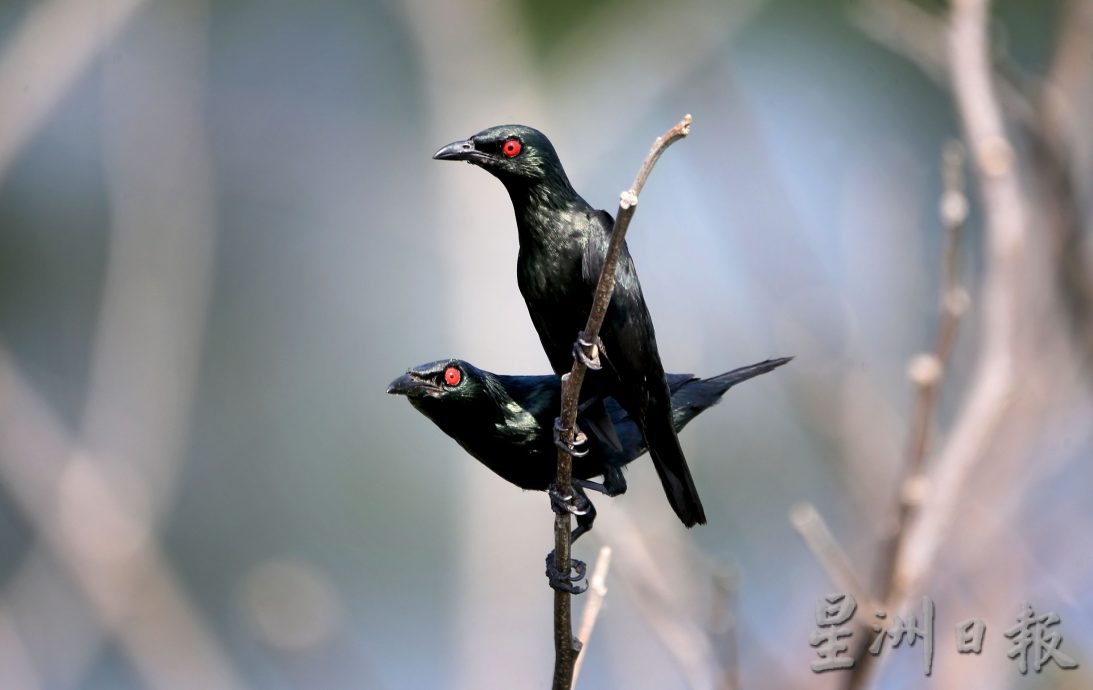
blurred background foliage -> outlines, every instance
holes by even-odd
[[[651,2],[172,0],[6,0],[0,4],[0,687],[544,688],[552,663],[550,595],[541,572],[552,524],[545,495],[520,492],[490,474],[384,387],[409,366],[454,355],[501,374],[549,370],[515,286],[516,232],[503,188],[479,170],[430,161],[437,147],[496,123],[523,122],[551,136],[576,187],[592,204],[612,210],[655,135],[690,111],[695,131],[657,166],[629,235],[668,370],[711,375],[771,356],[796,355],[793,365],[735,389],[682,435],[711,523],[687,533],[670,513],[648,461],[635,463],[625,497],[598,500],[598,528],[576,551],[590,561],[599,542],[617,547],[607,599],[582,675],[581,687],[840,687],[842,678],[810,672],[813,600],[837,589],[787,520],[790,507],[807,501],[824,516],[862,580],[869,582],[897,486],[913,401],[906,363],[935,339],[942,255],[940,150],[962,132],[948,87],[898,46],[921,45],[926,66],[945,51],[883,11],[898,4],[943,20],[946,2],[769,0]],[[1090,383],[1081,296],[1069,295],[1078,312],[1037,323],[1036,336],[1070,342],[1021,364],[1038,401],[1008,462],[981,466],[925,588],[938,605],[935,675],[926,683],[917,649],[892,649],[875,687],[1089,688],[1093,627]],[[1002,70],[1037,94],[1069,29],[1091,46],[1089,1],[1002,0],[993,4],[990,32]],[[979,353],[979,289],[987,258],[975,176],[960,274],[972,297],[936,412],[940,446],[959,411]],[[1065,145],[1077,238],[1068,251],[1089,261],[1093,50],[1064,94],[1072,126]],[[1084,664],[1078,671],[1018,675],[1003,637],[1025,600],[1062,616],[1063,649]],[[660,550],[667,591],[654,596],[637,581],[634,534]],[[974,615],[988,622],[983,655],[957,656],[951,626]],[[1023,124],[1012,124],[1023,186],[1032,196],[1044,179]],[[1053,203],[1041,195],[1030,214],[1029,236],[1047,252]],[[711,629],[711,583],[729,581],[731,622]],[[1055,267],[1031,278],[1062,293],[1073,288]],[[672,625],[707,635],[698,648]]]

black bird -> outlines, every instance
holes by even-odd
[[[611,214],[593,208],[574,190],[550,141],[539,131],[522,125],[504,125],[484,130],[466,140],[454,142],[440,149],[433,158],[445,160],[463,160],[482,168],[498,178],[507,189],[515,211],[520,247],[517,265],[518,284],[553,370],[560,375],[570,370],[574,356],[586,357],[574,342],[584,330],[614,224]],[[582,390],[582,400],[589,401],[581,426],[616,447],[619,440],[612,437],[612,426],[598,399],[613,397],[632,420],[649,451],[670,504],[687,528],[707,522],[700,499],[676,436],[671,395],[659,355],[654,328],[630,254],[624,244],[616,272],[616,285],[595,350],[599,354],[588,361],[591,371]],[[626,484],[604,483],[609,492],[622,493]]]
[[[413,368],[390,384],[387,393],[407,396],[411,404],[483,464],[510,483],[528,490],[548,490],[555,476],[557,455],[553,438],[553,425],[560,406],[561,386],[558,376],[514,376],[493,374],[458,359],[439,360]],[[602,401],[619,442],[619,447],[593,436],[587,440],[587,454],[573,459],[574,490],[601,487],[589,479],[602,476],[604,486],[623,481],[622,468],[648,450],[636,421],[611,397]],[[671,423],[677,432],[707,408],[717,403],[731,386],[784,365],[792,358],[777,358],[744,367],[707,379],[700,379],[688,374],[668,374],[667,381],[671,396]],[[585,500],[586,516],[579,515],[574,539],[590,528],[596,512]]]

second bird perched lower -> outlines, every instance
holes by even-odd
[[[441,148],[433,157],[444,160],[463,160],[482,168],[498,178],[508,190],[515,212],[520,245],[517,267],[518,284],[552,368],[559,375],[569,371],[573,361],[575,340],[587,321],[614,223],[611,214],[593,208],[574,190],[550,141],[539,131],[519,124],[493,127]],[[654,329],[631,256],[624,244],[616,272],[616,285],[601,331],[601,370],[589,372],[581,397],[587,402],[582,419],[584,428],[613,446],[619,443],[601,398],[609,395],[625,410],[648,448],[669,503],[686,527],[707,522],[698,493],[675,433],[671,395],[659,354]],[[594,488],[617,494],[626,489],[620,475],[617,483]]]
[[[493,374],[456,358],[416,366],[390,384],[388,393],[407,396],[412,405],[487,467],[511,483],[528,490],[547,490],[554,478],[556,454],[551,433],[561,398],[561,385],[558,376],[513,376]],[[606,484],[621,479],[622,468],[648,450],[635,420],[612,399],[606,399],[603,404],[621,446],[617,448],[597,438],[589,438],[588,454],[573,459],[573,477],[584,480],[603,475]],[[668,374],[667,379],[671,392],[671,418],[677,432],[703,411],[718,403],[727,390],[738,383],[773,370],[787,363],[792,358],[778,358],[743,367],[704,380],[688,374]],[[582,533],[590,527],[594,509],[588,519],[579,522]]]

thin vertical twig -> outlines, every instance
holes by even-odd
[[[615,272],[627,229],[635,211],[639,196],[655,163],[670,145],[689,134],[692,119],[689,114],[654,142],[631,188],[621,193],[619,208],[587,322],[582,334],[575,334],[575,341],[579,337],[593,343],[598,337],[615,285]],[[571,594],[555,590],[554,618],[555,664],[553,680],[553,690],[569,690],[578,651],[572,633]],[[579,394],[587,369],[582,359],[575,358],[571,371],[563,377],[560,423],[560,437],[572,443],[575,439],[575,429]],[[555,569],[565,574],[570,571],[570,537],[571,521],[569,512],[559,511],[555,516]],[[555,486],[564,495],[570,495],[572,482],[572,455],[564,450],[559,450]],[[585,354],[591,359],[596,353],[587,347]]]
[[[582,644],[575,661],[572,675],[571,688],[575,688],[587,651],[588,643],[602,607],[607,593],[606,578],[610,565],[611,557],[611,547],[603,546],[600,550],[589,581],[589,595],[586,601],[577,637]]]
[[[1016,152],[1007,138],[1002,113],[992,79],[988,33],[989,2],[985,0],[959,0],[953,3],[948,36],[949,58],[955,100],[981,190],[987,243],[986,269],[982,289],[982,325],[979,360],[967,398],[946,443],[939,456],[920,510],[911,521],[895,562],[891,600],[900,602],[913,596],[932,567],[945,534],[954,517],[958,501],[967,480],[982,459],[1016,392],[1016,367],[1023,340],[1022,296],[1029,263],[1027,208],[1017,175]]]
[[[1025,78],[990,41],[990,0],[952,0],[947,15],[926,14],[907,1],[870,0],[860,6],[886,7],[928,17],[932,49],[927,55],[890,39],[902,33],[905,22],[890,15],[884,42],[943,79],[952,92],[984,214],[985,257],[984,276],[978,290],[980,333],[975,370],[958,414],[930,469],[914,473],[901,483],[901,502],[913,501],[917,506],[899,524],[889,555],[881,561],[887,572],[887,606],[901,611],[917,597],[957,519],[974,473],[989,461],[997,463],[997,451],[1013,451],[999,436],[1012,433],[1015,423],[1029,425],[1016,409],[1036,397],[1038,371],[1028,363],[1048,358],[1052,329],[1037,325],[1060,305],[1068,311],[1078,345],[1089,351],[1088,311],[1080,256],[1069,243],[1081,231],[1080,204],[1073,198],[1080,173],[1069,158],[1075,150],[1085,150],[1065,95],[1079,93],[1089,70],[1090,3],[1079,0],[1065,4],[1057,52],[1044,84]],[[921,410],[936,403],[924,399],[936,391],[922,389],[942,370],[927,358],[919,358],[911,372],[920,389],[908,458],[925,457],[929,451],[929,419],[923,427]],[[1052,287],[1049,263],[1031,234],[1032,209],[1039,197],[1035,220],[1056,236],[1041,233],[1036,237],[1054,239],[1060,286]],[[1018,155],[1006,127],[1006,118],[1030,139],[1028,186],[1022,185]],[[855,666],[850,687],[864,687],[868,669]],[[945,211],[966,210],[966,200],[962,200]],[[967,298],[960,289],[955,304],[965,307]],[[1063,367],[1059,357],[1050,357],[1052,370]]]
[[[888,610],[897,556],[903,545],[909,523],[923,500],[927,485],[925,469],[940,386],[954,346],[960,321],[969,306],[969,297],[960,280],[960,245],[968,211],[964,172],[965,158],[963,145],[956,141],[947,143],[942,155],[943,192],[939,209],[946,236],[943,258],[940,297],[940,321],[932,352],[917,355],[908,366],[908,376],[915,388],[916,394],[907,448],[898,483],[893,516],[887,537],[881,544],[872,594],[882,610]],[[845,685],[848,690],[864,687],[872,672],[874,656],[861,654],[866,644],[860,641],[856,655],[857,662],[850,672]]]
[[[941,205],[941,214],[946,233],[946,244],[943,261],[940,321],[933,351],[915,356],[908,368],[908,376],[917,391],[901,479],[898,484],[897,513],[893,531],[883,551],[881,571],[878,575],[875,593],[882,601],[886,599],[890,588],[891,569],[911,513],[921,502],[925,476],[925,463],[930,443],[934,415],[941,383],[956,340],[959,323],[969,304],[969,298],[959,279],[960,244],[968,206],[964,188],[963,167],[964,163],[963,146],[957,142],[950,142],[943,154],[943,173],[945,184]]]
[[[682,613],[686,605],[687,593],[696,591],[710,582],[707,576],[713,564],[705,562],[694,546],[677,531],[669,538],[655,537],[642,530],[625,508],[616,512],[611,522],[596,528],[604,531],[600,538],[615,545],[619,562],[613,580],[622,591],[623,598],[634,606],[677,666],[687,688],[714,688],[720,671],[718,652],[707,626]]]
[[[858,601],[864,603],[870,600],[867,592],[858,579],[845,551],[834,537],[826,523],[813,504],[805,502],[795,505],[790,511],[789,518],[791,523],[801,536],[817,561],[838,588],[842,591],[850,593]]]
[[[723,650],[718,690],[740,690],[739,643],[737,605],[740,575],[735,567],[723,566],[712,574],[713,599],[711,608],[710,629],[711,638],[716,636],[723,643],[718,648]]]

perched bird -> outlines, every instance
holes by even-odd
[[[456,358],[422,364],[390,383],[387,393],[406,396],[412,405],[483,464],[510,483],[528,490],[548,490],[555,476],[557,454],[553,439],[553,425],[560,406],[561,386],[558,376],[514,376],[493,374]],[[612,398],[602,401],[621,446],[617,447],[599,438],[589,437],[587,453],[572,460],[576,489],[598,487],[589,479],[602,476],[604,485],[623,482],[622,468],[649,449],[634,418]],[[668,374],[673,431],[679,431],[705,409],[719,402],[726,391],[736,384],[786,364],[792,358],[778,358],[739,368],[708,379],[700,379],[688,374]],[[586,519],[579,515],[575,538],[589,529],[596,513],[588,502]]]
[[[606,396],[614,398],[637,429],[651,456],[669,502],[686,527],[706,523],[702,504],[676,436],[672,398],[659,355],[654,328],[630,254],[624,244],[616,270],[616,286],[591,360],[574,343],[582,336],[615,221],[610,214],[593,208],[574,190],[550,141],[539,131],[519,124],[488,128],[466,140],[453,142],[436,152],[435,159],[468,161],[497,177],[508,191],[515,211],[520,246],[517,267],[518,285],[554,372],[560,375],[570,370],[574,355],[586,360],[591,370],[582,390],[582,400],[588,401],[580,426],[618,448],[612,425],[599,401]],[[625,484],[614,486],[605,481],[606,489],[625,490]]]

